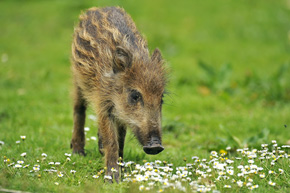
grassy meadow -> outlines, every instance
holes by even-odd
[[[39,0],[1,0],[0,5],[0,172],[0,191],[17,190],[31,192],[134,192],[138,191],[153,192],[249,192],[290,192],[290,152],[289,148],[290,138],[290,0],[229,0],[211,1],[189,0],[180,1],[154,0],[139,1],[127,0]],[[71,97],[72,81],[70,66],[71,44],[73,29],[77,23],[79,14],[86,9],[95,6],[113,6],[122,6],[132,17],[138,28],[147,39],[151,51],[156,47],[160,48],[170,70],[169,94],[165,98],[163,109],[163,144],[166,150],[155,156],[146,155],[131,132],[127,134],[125,146],[124,159],[127,164],[120,184],[104,182],[104,160],[98,151],[97,128],[93,110],[89,109],[86,124],[87,130],[86,157],[71,155],[70,142],[72,131],[72,101]],[[143,175],[146,170],[158,173],[162,178],[145,180]]]

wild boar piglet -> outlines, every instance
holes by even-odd
[[[85,155],[84,149],[85,143],[84,127],[85,123],[86,110],[88,103],[92,106],[96,113],[98,118],[98,138],[99,150],[105,157],[105,163],[107,167],[107,175],[113,176],[118,182],[119,176],[118,172],[111,173],[112,168],[118,169],[117,161],[119,157],[123,157],[123,151],[126,132],[126,128],[130,127],[142,146],[146,154],[157,154],[163,151],[161,132],[161,113],[164,93],[167,80],[167,76],[160,50],[156,48],[150,56],[146,41],[137,29],[132,19],[122,8],[116,7],[106,7],[104,8],[92,8],[88,10],[80,16],[80,21],[74,32],[72,47],[72,68],[74,79],[74,129],[71,142],[71,147],[74,153]]]

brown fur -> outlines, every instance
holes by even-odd
[[[80,16],[80,20],[79,24],[75,29],[72,47],[72,67],[74,78],[75,87],[74,108],[74,130],[71,145],[74,153],[85,154],[84,149],[85,141],[84,130],[86,106],[89,102],[95,110],[98,117],[99,131],[99,149],[101,153],[105,155],[106,165],[108,168],[108,175],[113,175],[110,171],[111,167],[118,168],[117,161],[118,157],[123,157],[124,140],[127,126],[131,127],[140,142],[144,146],[149,144],[152,136],[156,136],[161,141],[161,115],[162,99],[166,82],[166,73],[160,51],[156,48],[150,58],[146,41],[138,31],[131,17],[122,9],[118,7],[107,7],[105,8],[92,8]],[[114,178],[118,180],[118,173],[116,173]]]

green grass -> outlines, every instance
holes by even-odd
[[[101,179],[96,180],[91,177],[103,168],[103,159],[98,152],[97,141],[89,140],[85,148],[88,154],[85,158],[73,156],[72,161],[65,164],[65,153],[71,152],[69,146],[72,128],[72,103],[71,96],[72,80],[70,68],[70,50],[73,28],[81,11],[93,6],[118,5],[125,8],[132,17],[139,29],[147,38],[150,50],[159,47],[171,72],[168,89],[171,94],[165,97],[165,104],[163,110],[163,143],[166,149],[159,155],[153,156],[145,155],[137,141],[130,132],[126,138],[124,160],[139,163],[144,161],[164,160],[177,166],[184,165],[183,157],[190,161],[191,156],[209,157],[212,150],[218,151],[231,145],[232,149],[245,147],[258,148],[263,143],[270,143],[273,138],[280,144],[290,143],[290,54],[290,0],[279,1],[275,0],[253,0],[190,1],[157,1],[149,0],[137,2],[132,0],[116,1],[103,0],[99,1],[56,0],[48,1],[32,1],[5,0],[0,2],[0,129],[0,140],[6,143],[0,147],[0,184],[2,188],[34,192],[92,192],[96,191],[133,192],[140,186],[123,184],[107,184]],[[22,152],[28,153],[24,161],[32,167],[38,158],[41,167],[48,167],[48,161],[60,161],[59,170],[65,170],[68,174],[63,178],[41,172],[41,175],[7,167],[4,156],[14,162],[21,159]],[[272,188],[270,192],[288,192],[290,178],[287,174],[285,179],[279,177],[275,178],[279,188]],[[88,133],[88,137],[97,135],[97,124],[88,118],[87,125],[91,129]],[[223,192],[240,192],[237,187],[228,190],[223,188],[223,183],[218,183],[217,187]],[[263,182],[255,191],[266,192],[270,186]],[[18,145],[14,142],[20,140],[20,135],[26,135],[27,139]],[[68,173],[71,169],[77,170],[75,178]],[[49,156],[42,162],[41,153],[45,153]],[[88,114],[93,114],[91,108]],[[286,160],[284,164],[290,165]],[[57,187],[55,181],[60,183]]]

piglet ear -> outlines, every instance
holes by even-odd
[[[162,63],[163,61],[163,60],[160,50],[157,48],[156,48],[153,53],[151,57],[152,62],[158,63]]]
[[[132,53],[128,50],[120,46],[117,46],[114,54],[113,65],[113,69],[114,73],[122,72],[123,71],[127,68],[130,68],[132,64]]]

